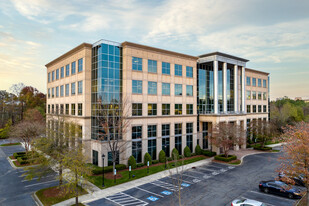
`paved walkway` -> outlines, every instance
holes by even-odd
[[[87,202],[96,200],[119,193],[138,186],[166,177],[172,174],[176,174],[180,170],[184,171],[192,168],[211,163],[212,159],[214,158],[209,158],[204,160],[203,160],[189,164],[180,167],[167,170],[151,175],[135,180],[118,185],[111,187],[85,195],[79,197],[79,202],[83,202],[87,201]],[[70,199],[54,205],[55,206],[67,206],[71,205],[75,203],[75,198]]]
[[[230,150],[229,153],[231,155],[235,155],[238,157],[236,158],[242,161],[245,156],[256,154],[262,153],[266,153],[263,151],[256,150],[250,149],[241,149],[237,151],[233,150]]]

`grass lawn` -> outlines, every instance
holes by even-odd
[[[21,145],[21,143],[6,143],[8,144],[4,144],[0,145],[1,146],[12,146]]]
[[[75,197],[74,194],[76,193],[74,193],[61,194],[62,190],[55,186],[53,187],[42,189],[36,192],[37,197],[38,197],[43,204],[45,206],[49,206],[63,201],[71,198]],[[79,186],[80,195],[83,195],[88,193],[83,189],[80,187]],[[84,204],[79,204],[82,205]]]
[[[164,164],[162,165],[153,165],[149,167],[149,173],[147,173],[147,168],[137,169],[131,171],[131,175],[131,179],[129,179],[129,173],[128,169],[120,171],[117,175],[120,174],[121,178],[116,179],[116,183],[114,183],[114,179],[109,179],[105,178],[104,181],[105,185],[104,189],[105,188],[120,184],[133,180],[138,179],[144,177],[148,175],[154,174],[165,170],[165,166]],[[94,184],[100,188],[102,188],[102,175],[97,175],[99,176],[88,176],[87,179]],[[178,166],[187,164],[206,159],[206,157],[200,156],[198,157],[194,157],[190,159],[180,160],[179,159]],[[169,162],[167,168],[171,168],[175,167],[175,163],[173,162]],[[132,175],[135,175],[134,179],[133,177],[132,179]]]

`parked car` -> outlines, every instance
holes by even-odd
[[[298,188],[292,185],[289,185],[281,181],[269,180],[271,181],[261,181],[259,184],[259,189],[264,192],[267,193],[271,193],[279,195],[285,196],[291,199],[294,198],[301,198],[304,194],[305,191],[302,191]]]
[[[266,204],[265,203],[250,199],[243,198],[241,199],[236,199],[232,201],[231,206],[266,206]]]
[[[295,184],[296,185],[300,186],[305,187],[305,185],[304,180],[303,182],[304,176],[302,175],[297,176],[299,177],[289,177],[294,180]],[[278,176],[280,181],[283,181],[284,183],[284,177],[285,177],[287,176],[283,173],[285,172],[279,172]]]

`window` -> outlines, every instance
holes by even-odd
[[[78,81],[78,94],[82,94],[83,92],[83,81]]]
[[[83,70],[83,58],[82,58],[78,60],[78,72],[82,72]]]
[[[251,98],[251,91],[247,91],[247,100],[250,100]]]
[[[265,105],[263,105],[263,112],[267,112],[267,106]]]
[[[148,85],[148,94],[156,95],[157,93],[157,83],[155,82],[150,82],[149,80]]]
[[[251,78],[250,77],[246,77],[246,85],[249,86],[251,85]]]
[[[71,115],[75,115],[75,104],[71,104]]]
[[[50,105],[48,105],[48,114],[50,114]]]
[[[133,126],[132,129],[132,139],[142,139],[142,126]]]
[[[178,151],[180,156],[181,154],[182,156],[182,124],[180,123],[176,123],[175,126],[175,147]]]
[[[157,135],[157,126],[155,125],[149,125],[148,128],[148,152],[152,158],[152,160],[155,160],[156,158],[156,139],[155,139]]]
[[[56,90],[56,97],[59,97],[59,87],[57,85]]]
[[[57,69],[56,72],[56,80],[60,79],[59,78],[59,69]]]
[[[170,63],[164,62],[162,62],[162,74],[170,75]]]
[[[157,115],[157,104],[148,104],[148,115],[151,116]]]
[[[48,76],[48,82],[50,82],[51,78],[50,80],[51,76],[49,71]]]
[[[52,71],[52,81],[56,80],[55,79],[55,73],[56,72]]]
[[[64,85],[61,85],[60,88],[60,96],[63,97],[64,95]]]
[[[132,155],[136,160],[137,163],[141,163],[142,161],[142,141],[133,141],[132,144]]]
[[[135,94],[142,94],[142,81],[140,80],[132,80],[132,93]]]
[[[157,126],[155,125],[148,125],[148,138],[156,138],[157,134]]]
[[[252,86],[256,86],[256,78],[252,78]]]
[[[169,155],[170,153],[170,138],[168,137],[162,137],[162,149],[165,153],[167,158],[168,157],[171,155]]]
[[[191,77],[192,79],[193,75],[193,67],[187,66],[186,67],[186,77]]]
[[[71,73],[73,76],[76,72],[76,62],[75,61],[71,63]]]
[[[66,65],[66,77],[70,75],[70,72],[69,67],[70,66]]]
[[[188,115],[189,114],[193,114],[193,104],[187,104],[186,107],[186,114]]]
[[[182,76],[182,65],[175,64],[175,76]]]
[[[142,116],[142,103],[133,103],[132,106],[132,116]]]
[[[54,88],[52,88],[52,98],[54,98]]]
[[[253,105],[253,113],[254,113],[258,112],[256,110],[256,105]]]
[[[251,113],[251,105],[247,105],[247,113]]]
[[[263,100],[266,100],[267,97],[266,92],[263,92]]]
[[[66,84],[65,87],[65,95],[68,96],[69,96],[69,84]]]
[[[113,156],[112,152],[108,152],[108,166],[112,166],[113,164]],[[119,151],[115,151],[116,155],[115,161],[116,165],[119,164]]]
[[[94,150],[92,150],[92,164],[96,165],[97,167],[98,165],[98,151]]]
[[[252,99],[255,100],[256,100],[257,96],[256,98],[256,91],[252,91]]]
[[[261,100],[262,98],[262,92],[258,92],[258,100]]]
[[[78,103],[78,116],[82,116],[82,104],[80,103]]]
[[[157,73],[157,61],[153,60],[148,60],[148,72]]]
[[[170,125],[168,124],[162,124],[162,137],[170,136]]]
[[[66,104],[65,107],[65,114],[68,115],[69,115],[69,104]]]
[[[132,57],[132,70],[141,71],[142,71],[142,58],[134,57]]]
[[[175,115],[182,115],[182,104],[175,104]]]
[[[48,88],[48,98],[50,98],[50,88]]]
[[[258,87],[261,87],[262,85],[261,79],[258,79]]]
[[[175,84],[175,96],[181,96],[182,94],[182,85],[180,84]]]
[[[190,149],[190,151],[193,151],[193,123],[186,123],[186,132],[187,136],[186,134],[187,138],[186,144]]]
[[[64,114],[64,105],[62,104],[60,104],[60,114]]]
[[[258,112],[261,113],[262,111],[262,106],[260,105],[258,105]]]
[[[267,87],[266,84],[266,80],[263,80],[263,87],[266,88]]]
[[[162,83],[162,95],[170,95],[170,83]]]
[[[193,96],[193,86],[191,85],[187,85],[186,88],[186,95],[189,96]]]
[[[52,114],[54,114],[54,103],[52,106]]]
[[[56,114],[59,114],[59,106],[60,105],[56,104],[56,112],[55,110]]]
[[[170,104],[162,104],[162,115],[170,115]]]
[[[71,94],[74,95],[75,95],[75,88],[76,90],[75,82],[73,83],[71,83]]]

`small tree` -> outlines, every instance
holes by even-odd
[[[175,160],[179,160],[179,153],[177,149],[175,147],[172,151],[172,159]]]
[[[202,153],[202,151],[200,145],[197,144],[195,148],[195,151],[196,155],[201,155]]]
[[[145,153],[144,158],[144,165],[147,165],[148,160],[149,161],[149,165],[153,164],[152,163],[152,159],[149,153],[147,153],[149,152]]]
[[[134,156],[130,156],[128,160],[128,168],[130,165],[132,169],[136,169],[137,165],[136,164],[136,158],[135,160]]]
[[[231,123],[222,122],[219,124],[215,125],[214,129],[213,130],[213,134],[211,137],[213,143],[216,147],[221,148],[222,148],[224,156],[228,158],[228,153],[230,149],[236,145],[240,145],[243,143],[244,139],[244,131],[240,125],[233,124]]]
[[[290,183],[295,184],[293,178],[301,176],[303,177],[303,181],[307,190],[307,205],[309,205],[309,123],[301,122],[293,126],[288,126],[284,128],[284,133],[281,137],[285,140],[286,144],[283,149],[284,151],[283,155],[278,159],[282,162],[279,171],[284,172],[285,176],[285,180]]]
[[[191,157],[191,151],[189,147],[187,145],[184,149],[184,156],[187,157]]]
[[[162,149],[159,153],[159,162],[161,163],[165,163],[166,159],[166,155],[164,151]]]

